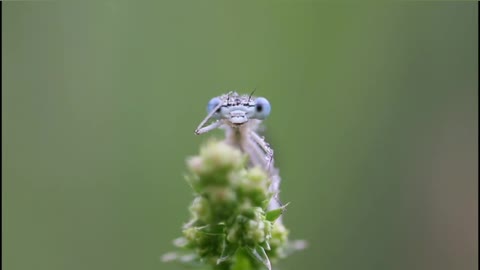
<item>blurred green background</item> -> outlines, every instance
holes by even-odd
[[[257,95],[268,97],[272,105],[272,114],[266,122],[266,136],[275,151],[282,178],[282,201],[291,203],[284,217],[292,239],[308,239],[309,248],[281,262],[280,269],[475,269],[478,265],[478,167],[478,135],[477,2],[442,2],[352,3],[269,1],[246,2],[174,1],[141,2],[113,1],[62,3],[46,2],[3,2],[2,60],[2,177],[2,264],[7,270],[108,269],[184,269],[179,265],[162,263],[159,258],[163,253],[174,250],[171,240],[181,235],[181,224],[187,221],[192,192],[183,178],[186,157],[196,154],[201,144],[212,136],[223,137],[221,131],[195,137],[193,131],[206,114],[205,109],[209,98],[231,90],[248,93],[257,87]]]

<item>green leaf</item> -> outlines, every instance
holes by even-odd
[[[271,248],[268,241],[269,240],[265,241],[262,243],[263,248],[268,251],[272,249]]]
[[[219,259],[217,259],[217,265],[221,263],[231,259],[232,257],[236,252],[238,248],[238,245],[233,244],[229,244],[225,239],[223,243],[223,248],[222,253]]]
[[[217,224],[211,224],[198,227],[195,227],[195,229],[203,233],[210,235],[223,235],[224,233],[225,224],[223,223],[219,223]]]
[[[246,251],[251,255],[251,257],[263,264],[263,265],[267,267],[268,270],[271,270],[271,264],[269,259],[263,247],[256,245],[254,248],[250,247],[245,247]]]
[[[279,208],[271,210],[266,213],[266,218],[267,220],[272,222],[274,221],[281,216],[281,215],[285,210],[289,203],[286,204]]]

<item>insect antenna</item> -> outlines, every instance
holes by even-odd
[[[255,87],[254,89],[250,94],[248,100],[248,102],[250,102],[252,95],[255,93],[256,89]]]

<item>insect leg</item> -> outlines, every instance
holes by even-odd
[[[266,157],[266,159],[268,162],[267,166],[267,170],[270,170],[269,166],[273,164],[273,149],[271,149],[269,145],[265,141],[264,139],[259,136],[259,135],[252,131],[250,133],[251,137],[262,149],[265,153]]]
[[[223,122],[221,121],[217,121],[207,126],[200,128],[199,128],[195,130],[195,134],[198,135],[204,133],[205,133],[214,129],[217,128],[223,124]]]
[[[265,158],[265,154],[264,153],[257,143],[254,141],[249,137],[248,136],[244,142],[243,150],[244,148],[245,152],[247,152],[250,158],[251,162],[254,166],[258,166],[264,169],[266,168]]]

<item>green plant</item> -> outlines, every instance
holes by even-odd
[[[210,141],[200,149],[200,155],[189,158],[187,162],[190,173],[186,177],[188,182],[194,190],[195,197],[190,207],[191,219],[183,228],[183,236],[175,240],[174,244],[183,251],[164,254],[163,261],[169,261],[174,260],[193,265],[209,265],[213,269],[237,270],[260,269],[264,268],[271,269],[271,264],[286,256],[291,252],[304,246],[303,242],[288,242],[288,231],[278,219],[283,212],[286,205],[280,208],[267,211],[267,206],[273,195],[269,190],[270,180],[266,172],[259,167],[247,168],[248,157],[237,149],[230,146],[223,142]]]

